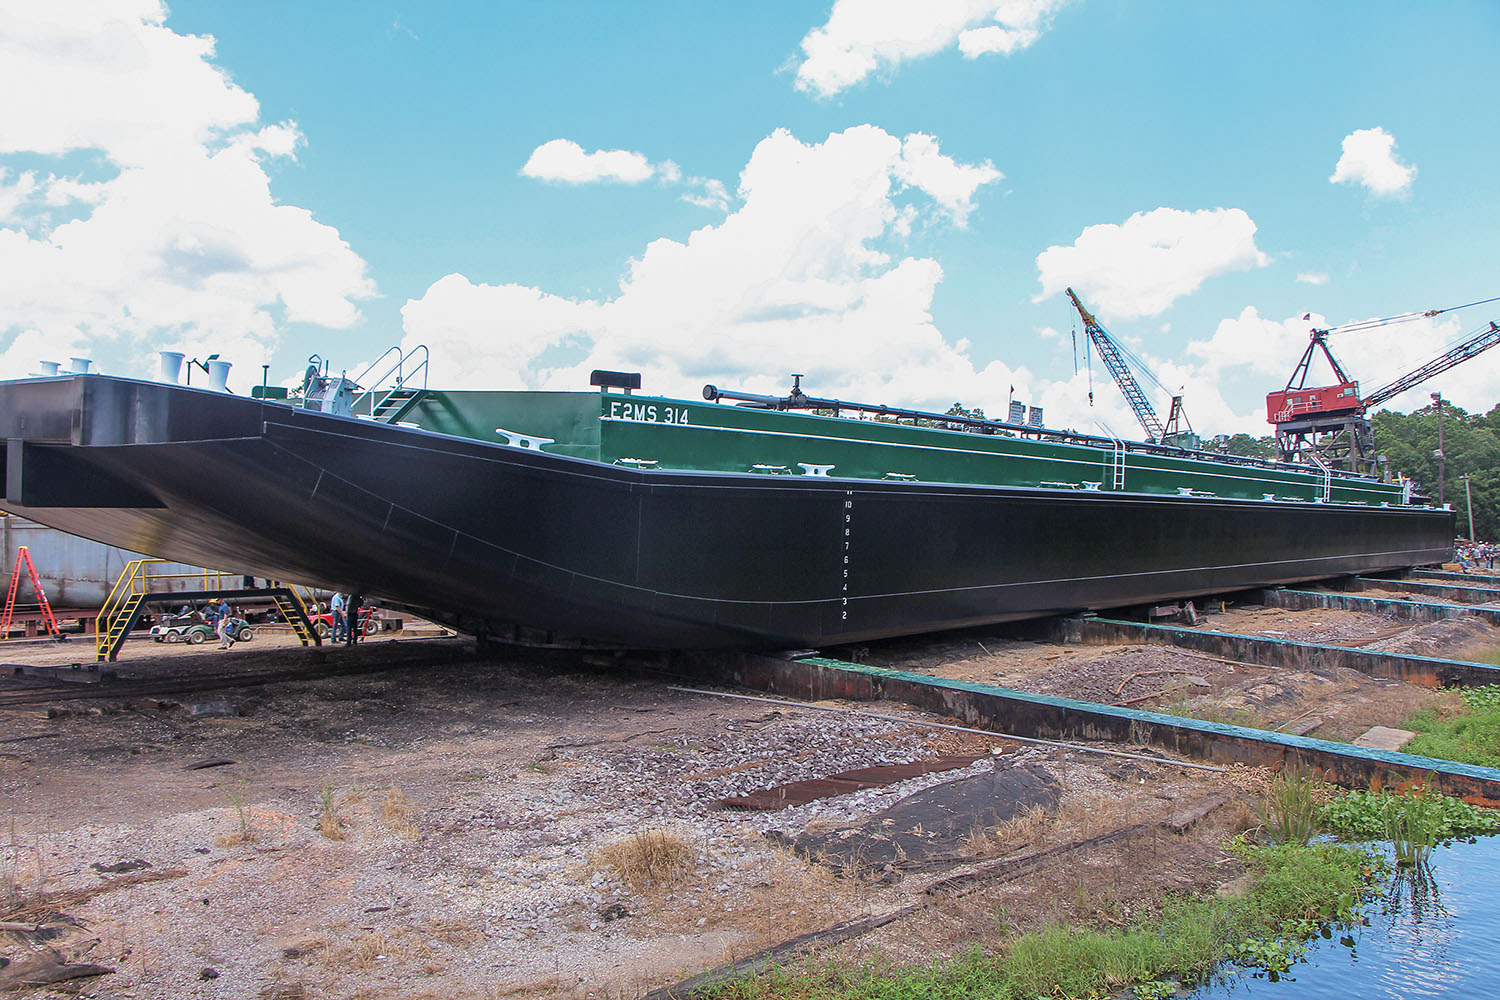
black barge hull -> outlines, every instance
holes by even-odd
[[[595,642],[649,648],[818,646],[1436,563],[1450,556],[1454,515],[1434,509],[838,479],[637,470],[178,386],[83,374],[0,384],[6,509],[79,536],[181,562],[350,591],[422,611],[464,630],[502,635],[517,626]]]

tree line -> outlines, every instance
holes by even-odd
[[[1455,508],[1458,535],[1470,535],[1464,478],[1467,474],[1473,512],[1473,537],[1480,540],[1500,541],[1500,438],[1500,404],[1483,413],[1471,413],[1444,400],[1442,408],[1443,451],[1446,458],[1445,500]],[[1408,415],[1383,410],[1372,417],[1377,452],[1387,457],[1391,470],[1413,478],[1434,501],[1439,496],[1438,421],[1437,404],[1431,404]]]

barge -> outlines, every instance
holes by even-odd
[[[1454,514],[1411,495],[1410,487],[1335,471],[1093,437],[1021,424],[823,399],[750,395],[706,387],[701,401],[641,395],[638,378],[597,372],[598,392],[440,391],[403,385],[376,394],[309,370],[305,395],[280,400],[91,373],[0,382],[0,430],[5,452],[4,509],[66,532],[176,561],[364,594],[482,636],[529,629],[601,644],[645,648],[814,647],[1437,563],[1451,556]]]

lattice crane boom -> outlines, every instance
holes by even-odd
[[[1139,384],[1125,362],[1118,347],[1108,333],[1082,304],[1072,289],[1067,287],[1066,292],[1083,321],[1086,333],[1101,359],[1119,387],[1151,442],[1161,442],[1166,435],[1165,429]]]
[[[1361,401],[1365,409],[1372,408],[1433,377],[1458,365],[1500,343],[1500,324],[1491,320],[1479,333],[1422,366],[1372,393]]]

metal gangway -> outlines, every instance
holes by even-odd
[[[126,638],[135,627],[147,606],[201,601],[223,598],[242,600],[254,598],[269,599],[303,645],[321,645],[321,639],[308,614],[308,602],[295,586],[271,581],[264,587],[230,586],[227,581],[245,579],[240,575],[208,570],[197,573],[160,573],[159,566],[175,565],[164,559],[138,559],[130,562],[121,573],[96,619],[96,656],[98,662],[115,662]],[[201,589],[195,591],[152,589],[168,580],[201,580]]]

